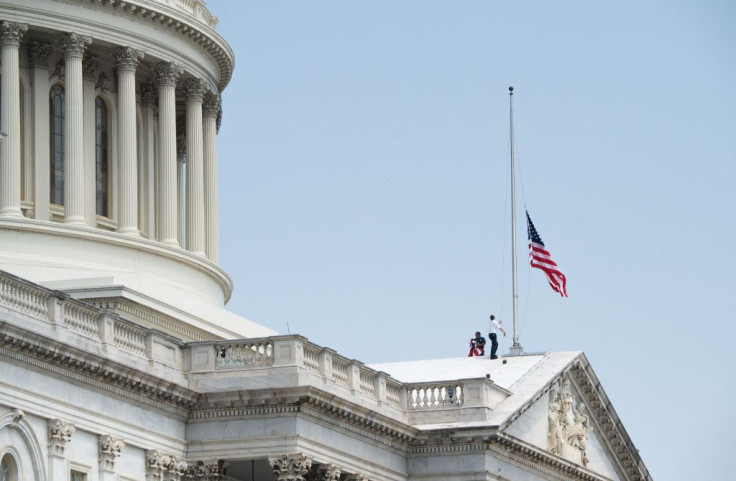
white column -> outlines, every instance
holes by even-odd
[[[83,75],[84,79],[83,96],[84,154],[84,191],[90,193],[84,198],[85,210],[85,223],[90,226],[96,226],[96,107],[96,86],[97,68],[99,64],[99,58],[87,56],[83,62]]]
[[[156,83],[158,87],[159,107],[159,177],[160,181],[158,184],[160,191],[157,197],[159,201],[158,225],[157,232],[159,241],[168,244],[178,246],[177,237],[177,193],[176,178],[177,174],[176,143],[176,122],[175,89],[177,80],[184,70],[174,63],[162,62],[155,66]]]
[[[156,123],[156,90],[154,85],[148,83],[142,87],[141,104],[143,112],[143,119],[141,131],[144,137],[138,140],[142,145],[144,171],[141,176],[142,185],[138,186],[142,194],[139,204],[139,224],[142,235],[146,235],[150,239],[156,239],[156,233],[155,216],[157,203],[155,183],[157,176],[155,175],[156,159],[154,144],[154,134]]]
[[[219,232],[218,209],[217,168],[217,151],[216,147],[217,119],[220,111],[221,101],[220,95],[209,92],[204,96],[203,109],[203,147],[204,153],[203,170],[204,195],[205,249],[207,258],[214,262],[219,264]]]
[[[20,155],[21,139],[20,110],[20,88],[19,51],[20,40],[23,34],[28,29],[27,25],[2,21],[0,25],[0,60],[2,64],[0,72],[0,98],[2,99],[0,109],[0,132],[6,135],[5,139],[0,139],[1,146],[0,161],[0,216],[17,217],[22,217],[21,204],[21,159]]]
[[[119,142],[118,153],[118,195],[119,199],[118,224],[117,232],[128,235],[139,236],[138,223],[138,166],[136,120],[136,103],[135,74],[138,63],[144,55],[141,51],[128,47],[118,47],[113,51],[118,72],[118,136]]]
[[[59,36],[59,43],[64,51],[66,84],[65,89],[64,165],[64,193],[65,213],[64,222],[74,225],[85,225],[84,208],[84,157],[83,134],[83,88],[82,59],[84,51],[91,43],[91,38],[73,33],[67,33]]]
[[[186,180],[187,188],[187,250],[197,255],[205,256],[204,218],[203,148],[202,105],[203,97],[205,92],[204,81],[196,78],[190,78],[185,81],[183,86],[186,94],[186,126],[187,160]]]
[[[50,111],[48,99],[50,87],[49,83],[48,58],[53,51],[52,45],[34,41],[30,44],[30,53],[29,57],[32,69],[32,80],[33,98],[47,100],[33,102],[33,131],[36,139],[49,139]],[[34,185],[34,210],[35,218],[44,221],[50,220],[49,198],[50,184],[50,163],[49,142],[42,140],[34,143],[33,155]]]
[[[178,213],[177,217],[178,229],[178,236],[181,247],[186,249],[186,186],[185,182],[186,176],[185,172],[186,164],[186,140],[184,136],[177,137],[177,182],[178,196],[177,203]]]

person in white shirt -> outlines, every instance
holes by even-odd
[[[499,330],[506,337],[506,332],[500,325],[501,321],[496,319],[494,315],[490,315],[489,339],[490,339],[492,345],[491,350],[490,359],[498,359],[496,353],[498,346],[497,334]]]

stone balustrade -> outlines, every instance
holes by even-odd
[[[419,423],[448,422],[458,418],[484,420],[495,407],[511,393],[486,378],[453,380],[425,383],[403,383],[384,372],[374,370],[359,361],[341,356],[334,350],[317,345],[298,335],[277,336],[258,338],[183,343],[160,332],[126,320],[111,311],[72,299],[64,293],[41,287],[7,273],[0,272],[0,310],[8,311],[7,321],[0,323],[0,332],[15,327],[26,327],[26,315],[42,321],[33,327],[36,333],[85,350],[95,349],[101,356],[128,364],[155,375],[176,378],[183,387],[202,392],[229,391],[243,389],[272,389],[316,386],[328,393],[396,419],[415,420]]]

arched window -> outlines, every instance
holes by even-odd
[[[64,113],[65,105],[65,90],[61,85],[56,84],[51,88],[50,95],[50,203],[64,206],[64,129],[65,117]]]
[[[0,462],[0,481],[17,481],[17,469],[14,462],[13,458],[9,455],[5,455]]]
[[[109,217],[109,194],[110,190],[109,185],[109,140],[108,131],[109,123],[108,108],[103,98],[97,97],[95,111],[95,143],[96,175],[96,214],[102,216]]]

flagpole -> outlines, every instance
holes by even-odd
[[[510,355],[517,356],[523,354],[523,349],[519,342],[518,317],[518,292],[517,269],[516,240],[516,206],[515,183],[514,135],[513,118],[513,86],[509,86],[510,138],[511,182],[511,237],[512,259],[513,308],[513,344],[510,349]]]

